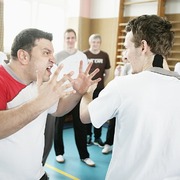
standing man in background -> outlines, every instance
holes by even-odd
[[[105,52],[100,49],[101,47],[102,40],[100,35],[98,34],[92,34],[89,38],[89,42],[90,48],[83,52],[87,55],[88,61],[93,62],[90,72],[94,71],[94,69],[99,68],[100,71],[98,72],[94,78],[100,77],[101,79],[101,80],[98,84],[93,94],[93,98],[94,100],[98,96],[100,92],[105,86],[104,84],[107,79],[108,78],[111,66],[110,65],[109,55]],[[98,147],[103,147],[104,145],[104,144],[101,139],[102,129],[102,127],[98,128],[93,127],[94,131],[94,144],[100,146]],[[92,142],[92,125],[91,123],[86,125],[87,129],[87,143],[89,146]]]
[[[59,64],[63,64],[64,66],[61,74],[63,75],[63,74],[68,72],[72,70],[74,71],[73,78],[76,78],[78,74],[79,68],[79,64],[82,59],[83,63],[83,68],[84,70],[87,66],[88,62],[86,55],[82,52],[76,49],[75,45],[77,40],[76,36],[76,32],[72,29],[67,29],[64,34],[64,42],[65,50],[61,51],[55,55],[56,62],[59,66]],[[79,102],[75,107],[70,113],[71,115],[72,113],[73,120],[73,124],[75,139],[76,144],[79,154],[81,160],[89,166],[95,166],[95,163],[90,159],[89,154],[87,149],[86,138],[86,131],[85,126],[81,121],[79,115]],[[64,117],[57,117],[55,121],[55,125],[54,144],[54,148],[56,156],[56,161],[62,164],[65,160],[64,155],[63,157],[65,150],[64,152],[63,131],[64,123],[66,116],[62,116]]]

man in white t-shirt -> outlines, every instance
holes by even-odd
[[[69,112],[75,106],[82,96],[87,90],[91,84],[98,82],[101,79],[91,80],[98,71],[96,70],[89,75],[89,70],[92,64],[89,65],[84,73],[83,68],[83,63],[80,62],[78,78],[74,79],[71,78],[72,73],[65,74],[60,80],[58,76],[63,66],[58,66],[53,75],[51,72],[55,59],[53,55],[54,51],[52,43],[52,34],[34,28],[30,28],[22,31],[16,36],[12,45],[10,62],[7,64],[0,65],[0,145],[0,180],[47,180],[48,178],[42,166],[42,162],[44,143],[44,132],[47,114],[51,114],[54,116],[61,116]],[[69,87],[73,87],[73,90],[67,91]],[[68,79],[70,84],[64,84]]]
[[[64,73],[66,73],[65,74],[71,70],[73,70],[74,71],[73,78],[77,78],[79,70],[79,63],[82,59],[83,63],[83,70],[85,70],[88,64],[87,56],[81,51],[76,48],[77,37],[75,32],[74,29],[68,28],[64,33],[64,49],[56,54],[55,53],[56,62],[58,65],[63,64],[63,68],[59,76],[62,77]],[[79,101],[75,107],[74,107],[70,113],[72,115],[73,121],[74,136],[76,145],[79,155],[80,160],[90,167],[95,165],[94,161],[90,158],[90,155],[87,148],[86,141],[86,127],[81,121],[79,115]],[[60,163],[64,163],[65,162],[64,153],[65,155],[65,150],[63,136],[63,130],[65,118],[67,117],[66,115],[61,117],[57,117],[55,120],[55,124],[54,143],[54,148],[56,156],[56,161]]]
[[[114,146],[111,160],[106,177],[107,180],[172,180],[180,180],[180,142],[178,137],[180,137],[180,104],[180,78],[177,73],[172,72],[159,67],[152,67],[153,61],[156,54],[167,57],[172,47],[174,36],[171,30],[172,26],[167,20],[155,15],[144,15],[135,18],[128,23],[126,27],[126,35],[124,45],[126,49],[125,54],[132,67],[132,74],[125,76],[121,76],[116,78],[109,83],[96,99],[92,101],[93,86],[82,98],[80,108],[80,115],[82,122],[87,123],[92,122],[94,126],[98,128],[108,120],[114,117],[116,118],[116,122],[114,140]]]

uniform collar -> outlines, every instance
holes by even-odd
[[[180,80],[180,75],[176,72],[167,70],[162,68],[156,67],[150,67],[152,68],[148,69],[149,71],[160,74],[168,76],[175,77]]]

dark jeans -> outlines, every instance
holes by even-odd
[[[88,123],[90,124],[86,124],[87,135],[93,136],[92,135],[94,133],[94,139],[97,139],[101,137],[102,131],[102,127],[98,128],[93,127],[92,125],[92,123]],[[93,99],[97,98],[99,94],[102,89],[96,89],[93,94]],[[93,133],[92,132],[92,126],[93,128]]]
[[[78,103],[75,107],[70,113],[72,114],[73,118],[73,125],[75,138],[75,142],[79,153],[80,159],[82,159],[89,158],[89,154],[87,149],[86,140],[86,130],[85,126],[81,121],[79,115],[79,107],[80,103]],[[64,124],[65,116],[61,117],[57,117],[55,121],[55,126],[54,143],[54,148],[56,156],[65,154],[64,153],[64,149],[63,134],[63,128]]]
[[[112,145],[113,145],[114,137],[115,127],[115,123],[116,119],[114,118],[110,120],[109,119],[108,130],[107,131],[105,144]]]

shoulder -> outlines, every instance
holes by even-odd
[[[9,74],[3,66],[0,66],[0,90],[1,88],[0,95],[0,109],[2,109],[6,108],[8,102],[11,102],[13,98],[14,99],[17,96],[22,89],[26,87],[27,86],[23,84],[15,79],[14,78],[14,77],[10,75],[12,74]]]
[[[62,61],[68,57],[68,53],[65,51],[61,51],[57,53],[54,55],[54,56],[56,60],[56,64],[58,64]]]
[[[107,52],[101,50],[99,54],[99,56],[100,56],[105,60],[108,62],[109,60],[110,62],[110,60],[109,56]]]
[[[4,65],[0,65],[0,77],[1,81],[0,82],[5,81],[7,80],[5,79],[9,76],[9,72],[8,74],[7,72],[3,66]]]
[[[78,49],[76,54],[81,55],[79,56],[86,57],[87,58],[86,54],[82,51],[79,50]]]
[[[109,56],[108,53],[102,50],[101,49],[100,53],[106,56]]]
[[[179,62],[175,64],[174,71],[180,74],[180,62]]]
[[[60,51],[56,53],[55,52],[55,57],[58,56],[59,56],[66,53],[66,51],[62,50],[64,51]]]
[[[89,54],[90,53],[89,49],[85,50],[82,52],[85,54]]]
[[[85,54],[83,51],[79,50],[78,49],[76,53],[83,54]]]

